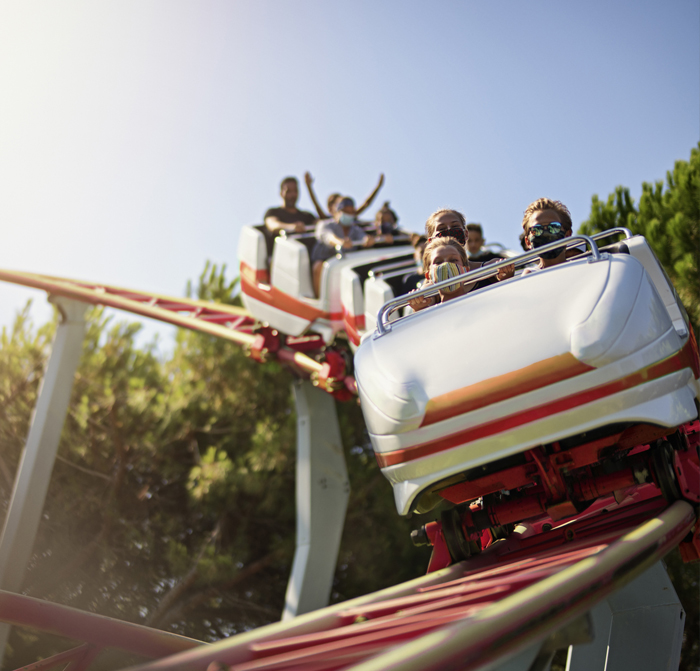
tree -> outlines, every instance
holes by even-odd
[[[674,285],[689,315],[697,336],[700,332],[700,145],[692,149],[689,161],[676,161],[673,171],[667,172],[666,182],[643,183],[638,207],[634,202],[627,187],[618,186],[604,203],[597,195],[593,196],[589,219],[581,225],[580,232],[584,234],[594,233],[618,226],[628,227],[633,233],[644,235],[652,247]]]
[[[233,344],[199,333],[179,331],[172,354],[161,361],[152,347],[136,348],[134,341],[139,325],[113,321],[102,308],[89,311],[87,333],[42,519],[23,587],[24,594],[210,641],[280,619],[295,546],[294,466],[296,421],[291,393],[292,375],[275,363],[257,364]],[[356,402],[339,405],[339,416],[352,490],[332,599],[342,600],[420,575],[428,563],[424,552],[417,552],[410,542],[410,524],[396,515],[391,489],[376,465]],[[5,511],[55,328],[55,322],[35,330],[25,309],[0,340],[0,499]],[[13,668],[69,647],[70,643],[14,628],[6,661]],[[236,302],[236,281],[226,281],[225,270],[207,265],[194,292],[200,298]]]

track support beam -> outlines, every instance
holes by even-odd
[[[350,490],[334,398],[305,381],[296,381],[293,386],[297,416],[297,453],[296,476],[297,536],[296,552],[286,594],[283,621],[328,605],[334,575]]]
[[[43,507],[68,406],[75,373],[81,355],[85,329],[84,315],[87,305],[70,299],[52,297],[52,301],[60,311],[60,318],[47,367],[42,382],[27,439],[21,458],[0,543],[0,589],[15,592],[20,590],[26,565],[30,558]],[[9,625],[0,625],[0,664],[2,659],[9,630]]]
[[[600,603],[591,610],[595,640],[589,644],[573,646],[569,648],[567,671],[628,671],[677,669],[679,664],[685,619],[685,614],[667,572],[661,563],[657,563],[632,582]]]

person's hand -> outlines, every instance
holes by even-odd
[[[362,244],[363,247],[367,248],[372,247],[375,243],[375,238],[372,236],[367,236],[364,240]]]
[[[310,173],[311,172],[306,171],[304,175],[304,179],[307,186],[311,186],[313,182],[313,179]]]
[[[431,296],[418,296],[418,297],[411,299],[408,304],[412,309],[416,312],[431,306],[434,305],[435,297]],[[423,289],[434,283],[427,279],[419,289]],[[419,290],[417,289],[410,292],[409,291],[409,295]]]
[[[381,172],[378,184],[378,188],[379,187],[383,186],[385,178],[384,174],[382,173]]]
[[[306,231],[306,225],[302,222],[297,222],[294,226],[294,232],[297,233],[305,233]]]
[[[353,241],[349,238],[345,237],[343,241],[342,246],[344,249],[352,249],[354,245]]]
[[[515,268],[514,264],[510,264],[506,266],[499,269],[496,276],[497,281],[501,281],[512,278],[514,276],[514,272]]]
[[[393,244],[393,236],[390,234],[386,234],[382,236],[381,241],[387,244]]]

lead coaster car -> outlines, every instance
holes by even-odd
[[[512,523],[529,519],[556,521],[577,515],[599,497],[613,494],[620,500],[635,489],[653,484],[668,499],[684,497],[696,503],[700,500],[700,468],[698,464],[698,400],[700,396],[700,366],[698,346],[682,304],[646,240],[620,228],[594,236],[599,241],[622,232],[624,241],[598,249],[595,239],[578,235],[537,250],[585,244],[588,250],[557,266],[516,277],[411,315],[390,321],[408,300],[400,297],[384,305],[377,318],[377,331],[365,338],[355,354],[355,372],[363,411],[379,466],[393,488],[398,513],[426,512],[443,500],[455,505],[443,515],[442,526],[452,539],[452,560],[466,556],[505,532]],[[468,274],[470,281],[492,273],[510,261]],[[534,260],[536,251],[515,258],[516,268]]]

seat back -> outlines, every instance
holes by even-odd
[[[340,289],[343,318],[345,330],[351,343],[355,345],[359,344],[361,336],[365,329],[365,319],[364,298],[359,276],[352,267],[346,267],[341,271]]]
[[[301,239],[278,237],[275,241],[271,266],[271,284],[288,294],[295,297],[315,298],[312,282],[308,248]]]
[[[367,331],[372,333],[376,328],[378,312],[384,304],[395,297],[391,286],[384,280],[380,278],[370,278],[365,281],[365,326]],[[389,321],[393,321],[399,315],[395,313],[390,316]]]
[[[264,225],[255,225],[253,226],[244,226],[241,231],[239,242],[240,272],[246,275],[250,281],[267,284],[269,284],[267,242],[265,234],[266,228]]]

